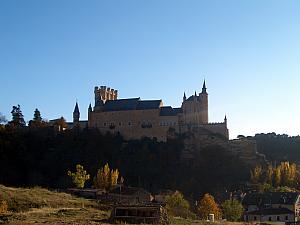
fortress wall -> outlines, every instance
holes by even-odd
[[[122,136],[126,139],[139,139],[143,137],[156,138],[160,141],[166,141],[167,133],[168,129],[173,126],[178,131],[178,116],[165,116],[163,117],[159,116],[160,110],[158,109],[153,110],[138,110],[122,111],[100,112],[90,112],[89,127],[96,127],[104,133],[109,132],[115,133],[120,132]]]

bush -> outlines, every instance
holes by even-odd
[[[8,207],[7,202],[3,200],[0,204],[0,213],[6,213],[8,211]]]
[[[244,211],[244,209],[242,205],[239,201],[232,199],[234,200],[227,200],[222,204],[223,214],[224,212],[224,217],[229,221],[235,221],[233,222],[240,220]]]
[[[187,200],[185,200],[182,194],[178,191],[175,192],[175,193],[166,197],[166,208],[168,212],[171,216],[178,216],[184,218],[196,218],[196,215],[192,213],[189,209],[190,209],[190,206]]]

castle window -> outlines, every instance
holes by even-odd
[[[120,127],[122,125],[120,121],[119,124]]]
[[[107,124],[106,123],[102,124],[106,127]]]
[[[128,126],[131,126],[131,122],[128,122]]]

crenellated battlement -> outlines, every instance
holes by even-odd
[[[96,86],[94,90],[95,96],[95,102],[100,102],[98,101],[102,100],[104,104],[106,100],[117,100],[118,96],[118,90],[116,90],[106,86],[99,86],[101,87]]]

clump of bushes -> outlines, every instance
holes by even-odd
[[[0,215],[2,213],[6,213],[8,210],[8,205],[6,201],[2,200],[0,203]]]

